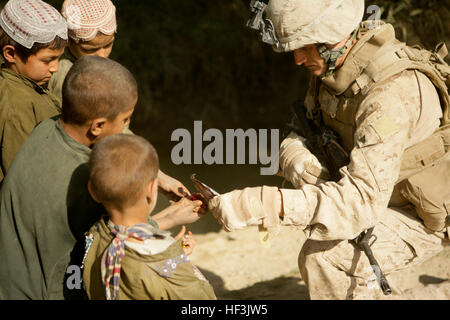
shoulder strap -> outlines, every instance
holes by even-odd
[[[442,125],[450,124],[450,116],[449,111],[450,107],[450,98],[447,85],[450,78],[450,68],[443,59],[447,53],[445,45],[439,44],[434,53],[417,47],[412,47],[408,46],[404,43],[398,41],[392,44],[382,47],[379,52],[376,59],[370,62],[360,75],[355,80],[350,89],[354,95],[361,93],[364,95],[368,93],[373,86],[382,81],[386,80],[395,75],[406,70],[417,70],[423,73],[432,81],[438,92],[441,100],[441,105],[443,109],[443,116]]]

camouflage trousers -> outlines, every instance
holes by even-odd
[[[306,240],[299,257],[299,267],[301,275],[308,288],[311,299],[375,299],[385,297],[379,286],[372,268],[366,255],[351,241],[322,241]],[[415,264],[425,261],[438,253],[443,249],[444,233],[436,233],[428,230],[416,216],[414,208],[393,209],[388,208],[381,217],[380,223],[373,229],[377,239],[371,247],[373,253],[389,283],[393,293],[402,294],[402,289],[390,276],[393,272],[407,268]]]

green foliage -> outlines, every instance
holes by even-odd
[[[433,49],[437,43],[448,39],[447,31],[450,29],[450,0],[398,0],[394,1],[390,0],[376,0],[372,3],[379,5],[382,10],[382,19],[394,25],[396,29],[397,35],[401,40],[410,43],[420,43],[429,49]]]

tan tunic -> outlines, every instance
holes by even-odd
[[[216,299],[213,289],[207,280],[203,279],[197,268],[193,266],[190,262],[180,263],[169,277],[163,277],[157,272],[169,259],[173,259],[183,254],[180,239],[168,247],[165,251],[152,255],[142,254],[126,246],[125,255],[121,264],[121,273],[119,295],[121,300],[206,300]],[[104,252],[114,238],[102,218],[97,228],[93,227],[90,232],[93,236],[93,242],[88,252],[84,266],[83,278],[87,293],[90,299],[97,300],[105,300],[105,293],[101,277],[101,259]]]

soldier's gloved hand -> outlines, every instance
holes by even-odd
[[[326,181],[329,177],[328,170],[322,166],[318,159],[308,150],[305,144],[306,139],[292,132],[282,141],[280,148],[280,163],[281,173],[283,177],[292,183],[295,188],[299,188],[305,184],[318,184]]]
[[[256,187],[246,188],[242,190],[237,190],[217,196],[209,201],[208,206],[214,215],[223,226],[226,231],[230,231],[238,229],[242,229],[248,226],[254,226],[262,224],[266,229],[277,229],[280,223],[280,216],[282,213],[282,199],[277,187],[261,186],[263,187]]]

